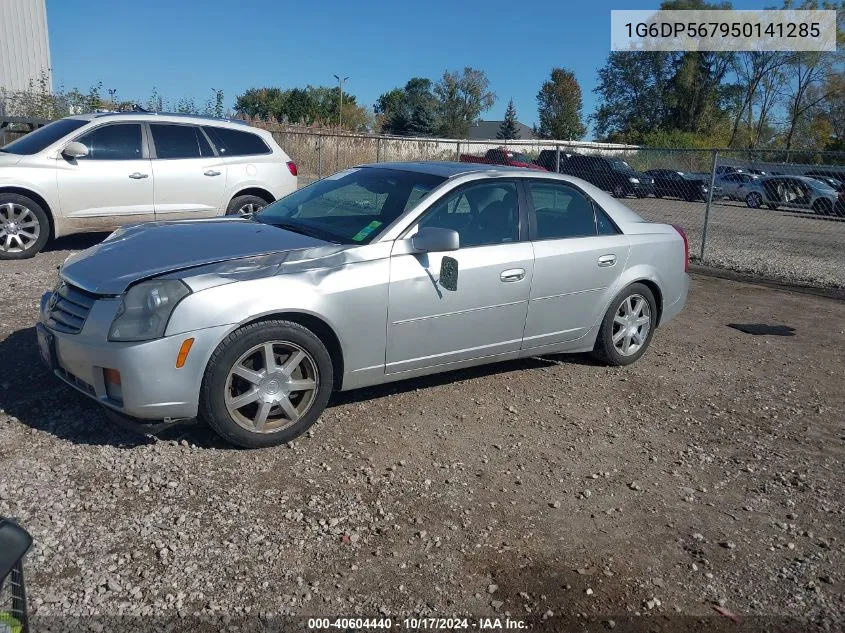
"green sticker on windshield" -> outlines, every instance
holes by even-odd
[[[361,241],[382,225],[382,222],[374,220],[360,230],[357,234],[352,237],[352,240],[357,241]]]

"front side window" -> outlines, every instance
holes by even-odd
[[[90,122],[86,120],[66,118],[51,123],[27,134],[3,147],[0,151],[19,155],[32,155],[37,153],[69,134]]]
[[[150,129],[155,147],[156,157],[160,159],[179,159],[209,157],[214,155],[210,145],[198,127],[189,125],[165,124],[150,124]]]
[[[469,247],[516,242],[519,238],[519,211],[517,191],[515,183],[508,181],[491,181],[463,187],[447,195],[430,209],[418,224],[418,228],[431,227],[445,228],[457,231],[460,237],[460,247]]]
[[[223,156],[245,156],[271,153],[270,149],[260,137],[254,133],[220,127],[208,126],[203,128],[217,148],[219,154]]]
[[[113,124],[101,126],[75,139],[88,148],[89,154],[79,160],[136,160],[142,158],[142,129],[140,124]]]
[[[348,244],[365,244],[370,242],[400,216],[409,206],[418,202],[433,189],[444,181],[444,177],[408,171],[377,168],[356,168],[337,173],[314,183],[272,203],[253,217],[256,221],[333,242]]]
[[[554,183],[535,182],[528,183],[529,192],[535,212],[538,240],[570,238],[593,236],[597,234],[596,221],[592,202],[581,192],[567,185]]]

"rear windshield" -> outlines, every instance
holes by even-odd
[[[69,134],[90,122],[85,120],[66,118],[53,122],[18,139],[4,146],[0,151],[13,154],[24,155],[32,155],[37,153]]]

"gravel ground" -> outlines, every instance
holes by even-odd
[[[632,368],[608,369],[579,356],[525,360],[339,395],[311,431],[290,446],[258,451],[231,450],[200,426],[171,431],[160,440],[131,435],[110,426],[95,404],[57,383],[38,363],[34,334],[38,297],[54,283],[56,268],[70,250],[92,244],[92,238],[72,238],[31,260],[0,266],[0,287],[6,287],[0,320],[0,515],[16,515],[33,534],[36,546],[26,559],[32,612],[43,623],[55,616],[100,614],[224,618],[259,614],[338,615],[462,614],[521,617],[557,630],[593,625],[600,630],[678,630],[682,624],[734,625],[713,609],[738,616],[751,630],[842,630],[845,625],[843,586],[845,402],[841,372],[845,358],[845,302],[706,277],[694,277],[688,307],[677,320],[658,331],[648,354]],[[745,334],[729,323],[780,325],[789,336]]]

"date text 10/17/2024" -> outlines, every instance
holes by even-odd
[[[418,618],[411,618],[395,620],[389,618],[309,618],[307,624],[309,629],[318,630],[322,629],[329,630],[333,629],[350,630],[388,630],[394,628],[409,630],[528,630],[529,626],[526,621],[509,617],[451,618],[422,617]]]

